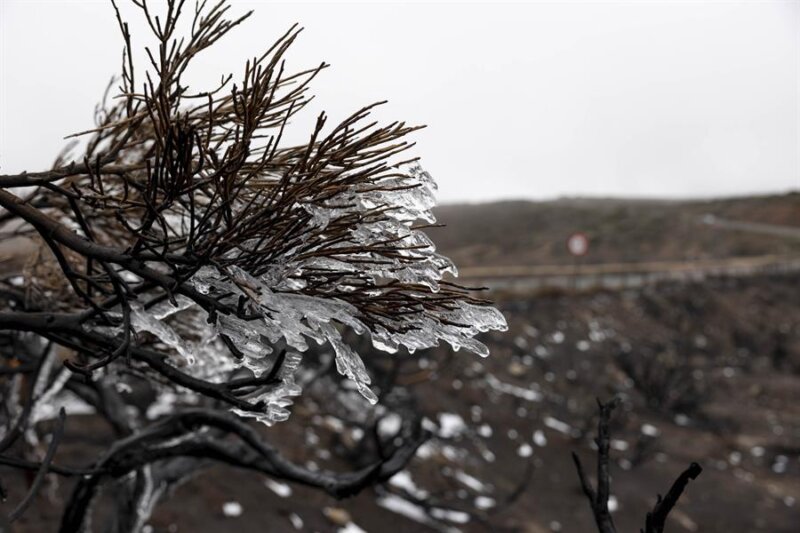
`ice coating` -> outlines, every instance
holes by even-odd
[[[177,351],[190,364],[195,363],[195,357],[192,350],[185,342],[182,337],[175,332],[163,319],[170,314],[166,312],[162,313],[154,310],[145,310],[143,306],[137,302],[130,302],[131,324],[134,330],[138,332],[147,332],[152,334],[162,342]]]
[[[269,368],[259,364],[271,350],[268,344],[258,342],[262,338],[274,343],[284,340],[288,346],[300,352],[307,351],[309,338],[319,344],[329,343],[335,351],[337,371],[355,382],[359,391],[372,403],[377,402],[377,396],[369,389],[370,378],[360,357],[342,341],[341,334],[332,322],[348,326],[358,333],[367,331],[366,327],[356,316],[357,310],[348,302],[290,293],[275,293],[263,279],[255,279],[239,267],[228,267],[226,275],[210,267],[195,274],[201,278],[201,284],[207,284],[220,291],[249,296],[253,302],[259,305],[265,316],[255,320],[246,320],[230,315],[221,315],[216,323],[217,331],[231,339],[243,355],[243,365],[251,369],[257,375]]]
[[[266,391],[260,390],[247,399],[255,403],[263,402],[264,406],[263,412],[257,412],[232,409],[233,412],[243,417],[251,417],[267,425],[287,420],[291,412],[286,408],[292,404],[291,398],[301,395],[301,388],[295,381],[294,376],[301,363],[302,357],[298,352],[288,352],[276,377],[280,380],[278,384],[269,387]]]
[[[293,377],[310,342],[329,345],[334,352],[337,371],[354,382],[357,390],[372,404],[378,401],[362,358],[341,338],[344,328],[369,337],[376,349],[392,353],[404,346],[409,352],[438,346],[443,340],[456,350],[463,348],[485,357],[490,351],[474,336],[492,330],[506,330],[505,318],[495,309],[482,303],[445,297],[447,304],[437,305],[435,300],[443,289],[442,280],[446,273],[458,275],[454,263],[440,254],[426,234],[413,226],[419,221],[433,222],[435,182],[416,162],[368,183],[356,182],[348,191],[326,199],[295,203],[292,209],[305,214],[306,230],[256,274],[247,271],[243,258],[259,251],[260,242],[250,241],[226,253],[225,264],[201,267],[188,282],[200,293],[218,298],[231,309],[246,303],[244,313],[217,313],[210,326],[198,319],[196,330],[208,329],[202,344],[188,343],[166,322],[189,311],[208,317],[187,298],[161,302],[146,310],[134,302],[131,307],[132,324],[136,331],[148,331],[190,363],[197,361],[189,371],[217,381],[226,378],[220,373],[214,375],[214,366],[227,369],[246,368],[257,377],[271,370],[277,358],[272,347],[284,342],[288,353],[278,375],[280,383],[254,392],[248,400],[265,406],[261,412],[234,410],[238,414],[270,424],[286,419],[291,398],[301,393]],[[379,299],[394,291],[399,283],[409,295],[394,312],[371,315],[363,297]],[[236,351],[237,359],[228,358],[225,364],[214,352],[213,337],[223,340]],[[330,242],[324,238],[329,225],[346,223],[348,238]],[[349,299],[357,293],[362,299]]]

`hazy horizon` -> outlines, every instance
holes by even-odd
[[[486,200],[482,199],[474,200],[445,200],[438,202],[437,206],[478,205],[496,203],[519,202],[542,203],[568,201],[607,201],[642,202],[655,202],[672,203],[722,201],[750,198],[764,198],[800,194],[800,188],[791,188],[784,191],[737,194],[701,197],[703,196],[670,197],[666,196],[632,196],[618,195],[614,196],[592,195],[564,195],[552,197],[540,198],[499,197]]]
[[[376,115],[383,120],[399,119],[430,126],[413,137],[419,142],[414,152],[440,184],[439,200],[445,204],[521,199],[546,200],[567,196],[696,199],[783,193],[800,188],[800,2],[536,2],[505,4],[412,3],[323,4],[232,1],[232,16],[254,9],[252,18],[199,58],[198,69],[189,74],[195,88],[212,85],[222,73],[240,73],[247,58],[263,50],[296,21],[306,28],[288,55],[288,69],[308,68],[324,60],[331,64],[311,86],[318,99],[294,122],[293,139],[304,139],[318,113],[324,108],[335,122],[371,101],[390,100]],[[120,69],[121,40],[111,6],[105,1],[1,0],[0,11],[0,173],[43,170],[52,162],[67,134],[91,127],[93,110],[111,75]],[[136,43],[148,44],[143,19],[121,0]]]

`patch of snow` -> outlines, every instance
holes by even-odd
[[[398,414],[392,413],[380,419],[377,430],[379,435],[383,438],[387,438],[395,436],[400,430],[402,426],[402,419]]]
[[[282,498],[289,498],[292,494],[292,489],[288,484],[281,482],[276,481],[268,478],[264,482],[266,487],[273,491],[274,493]]]
[[[619,503],[617,497],[613,495],[609,495],[608,502],[608,509],[610,513],[616,512],[619,508]]]
[[[627,441],[616,439],[612,439],[610,442],[611,449],[619,451],[625,451],[630,447]]]
[[[487,373],[486,378],[487,384],[494,390],[501,393],[508,394],[521,399],[534,402],[540,402],[544,396],[539,391],[534,390],[507,383],[501,381],[493,375]]]
[[[552,429],[567,435],[572,435],[574,429],[568,424],[555,418],[548,416],[544,417],[544,424],[548,427]]]
[[[495,499],[485,496],[479,496],[475,498],[474,503],[476,508],[482,510],[490,509],[496,505]]]
[[[488,492],[490,489],[490,487],[477,478],[462,471],[458,469],[454,475],[455,479],[474,491],[479,492]]]
[[[517,455],[524,458],[530,457],[533,453],[533,449],[529,444],[525,443],[519,447],[517,451]]]
[[[660,433],[659,429],[655,426],[646,423],[641,426],[641,433],[651,437],[657,437]]]
[[[438,436],[445,438],[452,438],[459,435],[465,431],[466,425],[463,419],[460,415],[452,413],[439,413],[438,417],[439,421],[439,427]]]
[[[690,422],[690,421],[689,417],[684,414],[677,414],[674,418],[675,423],[680,426],[687,426]]]
[[[418,487],[414,481],[411,475],[406,469],[397,473],[388,480],[390,485],[404,490],[414,497],[422,500],[428,497],[428,492]]]
[[[788,464],[788,457],[784,455],[778,455],[775,457],[775,461],[772,466],[772,471],[778,474],[782,474],[786,472]]]
[[[366,531],[354,523],[349,521],[344,527],[338,529],[338,533],[367,533]]]
[[[438,508],[432,508],[430,513],[434,518],[460,524],[467,524],[470,520],[470,515],[465,512],[450,509]]]
[[[447,533],[458,533],[457,529],[439,524],[430,518],[424,509],[420,506],[393,494],[388,494],[378,498],[375,503],[393,513],[398,514],[418,523],[426,525],[443,531]]]
[[[224,502],[222,509],[224,516],[229,517],[237,517],[242,515],[243,511],[242,505],[238,502],[234,501]]]
[[[297,530],[302,530],[304,523],[301,517],[295,513],[291,513],[289,516],[289,519],[293,527]]]
[[[421,459],[426,459],[430,458],[433,454],[435,450],[435,445],[429,441],[419,446],[416,451],[415,456]]]

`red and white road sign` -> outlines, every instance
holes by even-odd
[[[569,236],[566,244],[568,251],[574,256],[579,257],[587,254],[589,246],[589,240],[586,234],[580,232],[576,232]]]

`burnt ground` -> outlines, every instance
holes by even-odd
[[[437,436],[421,449],[409,468],[392,483],[340,502],[300,486],[267,486],[262,476],[214,465],[177,489],[156,511],[149,527],[154,531],[212,532],[335,531],[349,522],[350,531],[436,531],[454,527],[463,531],[594,532],[589,507],[580,490],[569,453],[575,449],[592,471],[594,458],[590,442],[595,423],[595,398],[623,397],[623,404],[612,419],[612,491],[617,509],[612,513],[620,531],[638,531],[655,499],[692,460],[700,463],[705,471],[692,482],[668,522],[668,532],[795,531],[800,520],[800,327],[800,279],[796,275],[712,280],[696,285],[667,284],[634,291],[572,294],[554,291],[526,296],[497,295],[511,331],[486,337],[493,354],[485,360],[461,351],[449,357],[443,350],[410,356],[397,394],[413,394]],[[336,417],[323,415],[320,400],[301,398],[288,422],[262,431],[289,456],[325,467],[347,469],[341,457],[347,455],[349,430]],[[109,436],[108,429],[92,416],[71,416],[57,462],[77,465],[89,461]],[[72,484],[64,479],[48,487],[18,525],[17,531],[50,531],[56,529],[58,509]],[[397,494],[424,499],[438,518],[425,524],[404,515],[418,513],[420,507],[407,506],[402,515],[384,508]],[[0,475],[15,501],[25,487],[25,478],[2,467]],[[243,512],[238,516],[225,516],[223,504],[237,501]]]

